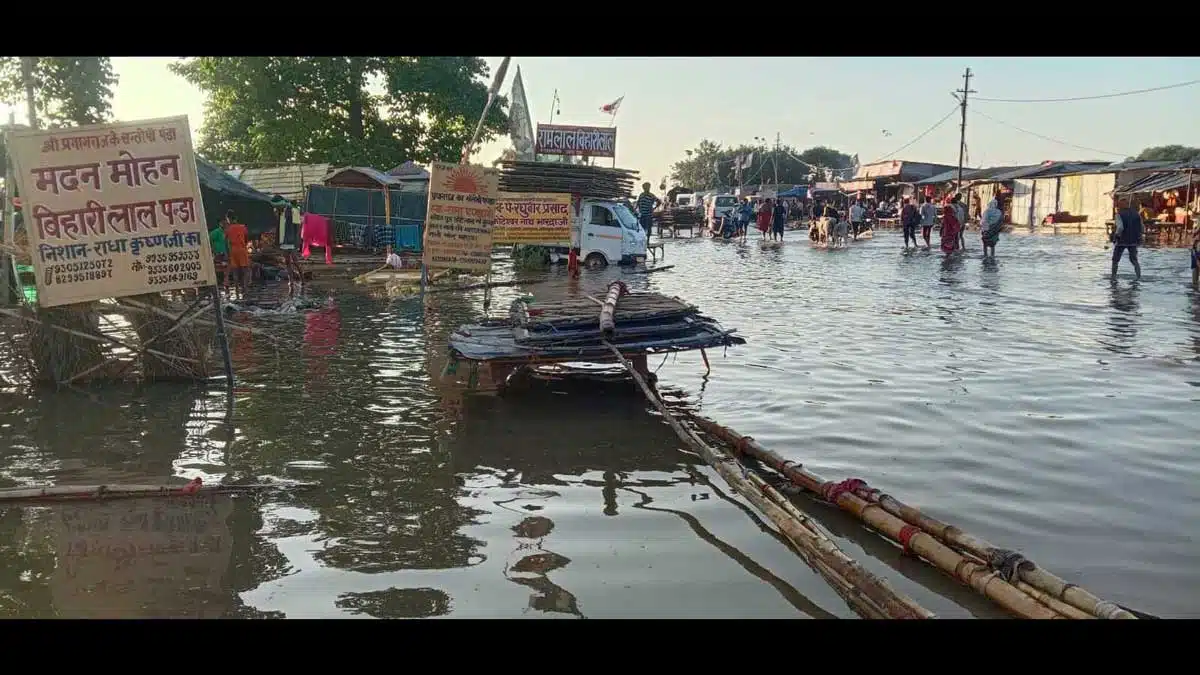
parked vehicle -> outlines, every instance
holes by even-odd
[[[648,237],[631,209],[624,202],[615,200],[584,198],[575,212],[573,219],[570,244],[564,243],[551,247],[552,259],[566,261],[571,243],[578,246],[581,264],[591,267],[599,267],[617,264],[627,265],[645,261],[647,253]]]

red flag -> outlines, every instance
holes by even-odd
[[[623,100],[623,95],[611,103],[605,105],[600,108],[601,112],[603,112],[611,115],[615,115],[620,105]]]

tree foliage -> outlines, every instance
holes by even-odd
[[[699,190],[705,190],[738,184],[734,159],[754,153],[752,166],[742,171],[742,184],[774,183],[787,184],[809,184],[809,175],[815,172],[812,166],[842,169],[852,167],[853,157],[821,145],[799,152],[790,146],[782,145],[777,152],[773,147],[742,145],[728,148],[704,138],[695,149],[686,151],[686,158],[672,165],[670,176],[672,182]],[[815,180],[824,180],[824,176],[818,171]],[[778,167],[778,181],[776,181],[776,163]]]
[[[477,57],[351,57],[203,57],[184,59],[171,65],[171,69],[207,94],[200,152],[217,163],[326,162],[338,165],[370,166],[385,170],[410,159],[422,163],[433,160],[456,161],[473,132],[487,100],[487,62]],[[485,142],[508,128],[502,97],[489,112],[479,143]]]
[[[1144,148],[1137,156],[1129,159],[1133,161],[1188,161],[1200,159],[1200,148],[1177,145],[1168,145]]]
[[[41,126],[48,128],[101,123],[110,120],[113,89],[117,82],[109,57],[35,57],[32,71],[36,112]],[[12,106],[19,106],[23,109],[26,102],[26,91],[21,65],[21,57],[0,57],[0,101]],[[0,139],[0,177],[5,175],[7,165],[4,145]]]
[[[32,73],[35,97],[35,105],[40,125],[46,128],[103,123],[111,118],[113,89],[118,82],[109,57],[35,57]],[[21,66],[21,57],[0,57],[0,101],[10,105],[19,105],[25,103],[26,91]]]

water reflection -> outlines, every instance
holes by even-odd
[[[1114,311],[1108,314],[1106,321],[1109,329],[1106,336],[1099,341],[1107,350],[1117,354],[1127,355],[1132,352],[1137,334],[1137,327],[1140,319],[1139,286],[1137,282],[1125,285],[1114,279],[1110,284],[1109,305]]]
[[[480,317],[483,292],[427,295],[425,301],[382,302],[337,292],[337,312],[244,321],[276,337],[242,343],[238,406],[231,424],[223,420],[222,394],[172,386],[96,389],[95,402],[72,393],[8,393],[0,406],[0,485],[203,480],[303,481],[316,487],[235,500],[229,518],[229,565],[207,603],[161,601],[158,611],[244,617],[577,616],[852,616],[843,601],[695,460],[629,385],[544,383],[513,399],[463,391],[464,377],[441,378],[448,332]],[[1169,617],[1195,615],[1200,553],[1187,531],[1200,470],[1191,442],[1200,432],[1193,393],[1200,384],[1200,297],[1183,294],[1179,265],[1166,256],[1146,255],[1147,282],[1108,286],[1108,259],[1086,240],[1013,234],[1022,255],[991,263],[922,252],[900,258],[900,233],[883,233],[833,254],[794,241],[780,249],[688,239],[668,243],[671,272],[638,276],[611,269],[570,280],[558,269],[540,286],[495,290],[494,313],[525,292],[544,302],[572,289],[596,295],[612,278],[693,301],[750,340],[705,371],[697,354],[665,361],[659,387],[673,404],[704,405],[704,412],[831,478],[857,476],[988,539],[1010,547],[1116,601]],[[47,617],[57,612],[51,590],[59,544],[43,511],[1,508],[0,518],[0,614]],[[988,604],[823,504],[801,503],[852,556],[943,617],[988,616]],[[718,275],[752,291],[733,300],[713,289]],[[819,294],[832,277],[855,293]],[[165,595],[195,598],[186,582]]]

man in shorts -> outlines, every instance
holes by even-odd
[[[1137,253],[1137,249],[1141,242],[1143,233],[1143,223],[1139,214],[1129,206],[1129,201],[1127,197],[1120,199],[1117,212],[1114,217],[1113,248],[1111,267],[1111,276],[1115,280],[1122,254],[1128,251],[1128,257],[1134,268],[1136,278],[1140,280],[1141,272]]]
[[[248,230],[245,225],[236,221],[236,217],[233,211],[229,209],[223,219],[225,236],[229,246],[229,258],[227,278],[227,285],[232,284],[232,289],[237,290],[241,299],[245,299],[248,291],[250,268],[248,241]]]

